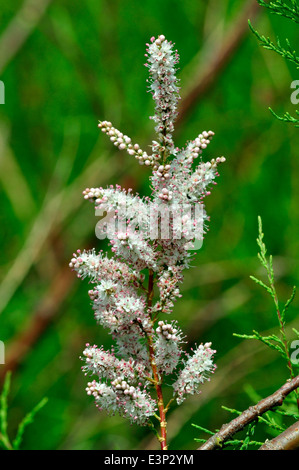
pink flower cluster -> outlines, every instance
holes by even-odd
[[[81,279],[88,278],[92,285],[89,293],[96,321],[110,333],[115,343],[115,348],[110,351],[87,344],[82,356],[84,373],[94,375],[98,378],[87,384],[87,393],[94,397],[97,407],[111,414],[118,413],[132,422],[142,425],[155,415],[158,402],[152,395],[157,373],[162,384],[164,375],[175,375],[172,382],[173,392],[178,404],[183,402],[187,394],[194,394],[214,370],[213,356],[215,352],[210,343],[200,344],[190,356],[183,351],[183,334],[175,322],[168,322],[162,317],[172,313],[176,300],[181,297],[180,285],[183,281],[183,270],[190,267],[194,233],[201,242],[206,232],[208,217],[204,208],[204,198],[210,194],[210,186],[216,184],[215,179],[218,175],[218,165],[224,162],[226,158],[220,157],[204,163],[201,156],[215,134],[211,131],[204,131],[182,149],[175,148],[172,136],[179,97],[178,81],[175,74],[179,56],[170,43],[161,34],[157,39],[153,38],[147,46],[147,65],[150,75],[149,88],[154,100],[157,141],[152,142],[152,156],[142,150],[138,144],[133,144],[130,137],[113,127],[110,121],[100,121],[99,127],[119,150],[125,150],[139,162],[152,170],[150,181],[152,192],[150,197],[142,198],[118,186],[87,188],[83,193],[84,198],[94,203],[97,215],[110,214],[110,226],[105,229],[111,245],[112,258],[101,251],[78,251],[72,255],[70,266]],[[162,226],[169,235],[165,237],[162,233]]]
[[[150,80],[149,88],[155,102],[155,115],[151,118],[158,124],[154,127],[160,141],[154,141],[152,146],[153,154],[158,161],[167,155],[173,154],[174,150],[174,146],[172,136],[174,129],[174,124],[177,114],[177,105],[179,98],[179,93],[178,80],[176,76],[176,65],[179,60],[178,52],[173,50],[173,44],[165,39],[165,35],[161,35],[156,39],[151,37],[151,43],[147,45],[147,62],[146,66],[149,68]]]

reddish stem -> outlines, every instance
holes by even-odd
[[[150,361],[153,374],[154,383],[158,399],[158,407],[160,419],[160,425],[161,435],[159,439],[161,446],[161,450],[167,450],[167,442],[166,438],[167,432],[166,426],[167,426],[165,414],[165,410],[163,397],[160,377],[157,368],[155,357],[155,353],[153,344],[153,340],[151,335],[147,335],[147,340],[149,351]],[[152,300],[154,292],[154,275],[152,270],[149,271],[148,296],[147,301],[148,307],[152,307]]]

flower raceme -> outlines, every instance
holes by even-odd
[[[110,333],[115,344],[111,351],[87,344],[82,356],[84,373],[96,376],[96,380],[88,383],[87,394],[93,396],[97,407],[111,414],[117,413],[135,423],[146,426],[152,418],[158,418],[161,433],[159,439],[162,449],[167,449],[165,416],[169,407],[163,404],[163,380],[166,375],[173,377],[172,384],[174,398],[180,405],[188,395],[199,392],[200,387],[216,369],[212,359],[215,353],[210,343],[201,344],[190,354],[183,351],[183,334],[175,321],[170,322],[165,319],[173,310],[175,302],[181,297],[180,290],[184,269],[189,268],[193,257],[191,251],[201,243],[206,232],[208,219],[204,206],[204,198],[210,194],[210,186],[215,184],[218,165],[226,160],[223,156],[204,163],[201,157],[214,135],[213,131],[204,131],[182,149],[175,147],[173,140],[174,123],[177,115],[177,105],[180,98],[176,67],[179,57],[172,44],[161,34],[157,39],[153,38],[147,46],[146,56],[149,73],[149,90],[155,102],[154,120],[157,137],[151,146],[152,154],[144,151],[126,135],[119,131],[108,121],[99,122],[99,128],[119,150],[124,150],[141,164],[151,169],[150,184],[152,191],[150,197],[142,197],[117,185],[106,188],[87,188],[83,193],[84,198],[95,205],[96,215],[109,214],[108,221],[99,223],[97,235],[100,239],[107,237],[110,241],[112,256],[93,250],[74,253],[69,266],[76,271],[79,278],[88,278],[91,285],[89,293],[96,321]]]

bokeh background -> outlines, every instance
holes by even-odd
[[[290,103],[290,83],[299,77],[297,71],[274,53],[262,49],[248,27],[248,18],[259,31],[270,37],[288,37],[293,45],[298,44],[298,27],[283,19],[271,15],[254,1],[222,0],[112,0],[15,0],[11,2],[0,0],[1,12],[0,39],[0,78],[5,84],[5,105],[0,106],[1,283],[0,288],[0,337],[6,347],[6,365],[0,365],[1,384],[6,370],[12,370],[12,388],[9,403],[9,432],[13,437],[19,420],[44,396],[48,401],[24,436],[23,449],[154,449],[158,447],[149,429],[131,426],[123,419],[99,413],[85,392],[86,379],[81,372],[79,357],[86,342],[110,347],[110,337],[95,324],[87,293],[89,284],[78,280],[67,264],[77,248],[104,248],[106,244],[96,239],[94,232],[96,221],[92,205],[85,202],[81,194],[84,187],[117,183],[143,194],[148,192],[148,171],[126,154],[115,149],[97,127],[98,120],[109,120],[146,149],[154,137],[153,124],[147,117],[153,114],[153,103],[146,89],[145,44],[152,36],[163,34],[175,43],[181,57],[179,74],[182,90],[181,112],[174,137],[180,147],[203,131],[212,129],[216,135],[204,155],[205,159],[224,155],[227,160],[211,196],[205,200],[211,218],[210,229],[193,269],[186,273],[182,298],[176,305],[174,314],[192,344],[211,340],[216,351],[217,371],[200,395],[190,398],[179,408],[174,407],[169,415],[170,449],[196,449],[195,437],[206,437],[191,425],[196,423],[213,430],[232,418],[222,405],[241,410],[280,387],[289,376],[283,360],[257,342],[234,337],[232,333],[278,332],[276,315],[270,298],[250,279],[250,275],[262,276],[257,257],[257,216],[261,215],[268,251],[273,254],[278,291],[281,301],[287,300],[298,281],[299,219],[299,184],[298,129],[275,119],[268,110],[269,105],[279,114],[288,111],[295,115],[295,106]],[[288,315],[288,336],[292,339],[292,327],[298,327],[298,301],[296,297]]]

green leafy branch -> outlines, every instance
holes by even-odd
[[[11,379],[11,374],[9,371],[6,375],[3,388],[2,393],[0,397],[0,446],[5,450],[19,450],[26,427],[33,422],[36,414],[40,409],[44,407],[48,400],[47,398],[43,398],[33,409],[32,411],[25,415],[22,421],[19,423],[16,435],[13,441],[10,440],[7,430],[8,426],[8,397],[10,389]]]
[[[298,71],[299,67],[299,58],[296,51],[293,48],[288,38],[285,39],[286,47],[283,47],[279,38],[277,38],[277,42],[276,44],[268,37],[262,35],[256,30],[253,27],[249,19],[248,23],[251,30],[260,42],[261,46],[268,50],[272,51],[276,53],[286,60],[294,64]],[[260,5],[267,8],[273,13],[299,24],[299,7],[296,0],[290,0],[288,4],[283,0],[278,0],[267,3],[263,0],[257,0]],[[269,108],[271,112],[278,120],[296,125],[294,126],[299,128],[299,119],[292,116],[287,112],[282,116],[277,115],[271,108]],[[299,115],[299,113],[296,109],[296,114]]]
[[[291,123],[295,125],[295,127],[299,127],[299,119],[297,119],[290,115],[290,113],[286,112],[284,115],[280,116],[275,113],[270,107],[269,109],[274,116],[275,117],[279,120],[284,122]],[[299,111],[297,110],[296,109],[296,113],[299,117]]]
[[[247,450],[251,447],[260,447],[264,442],[259,442],[252,439],[254,435],[255,431],[256,423],[250,423],[247,428],[246,433],[244,439],[238,439],[228,440],[224,442],[219,441],[219,447],[224,448],[232,447],[236,450]],[[207,429],[195,424],[191,424],[196,428],[208,434],[213,436],[214,433]],[[205,443],[206,439],[199,438],[195,438],[194,441],[201,443]],[[239,414],[242,412],[236,412],[235,410],[231,410],[225,407],[221,407],[229,411],[234,411]],[[219,430],[215,431],[218,432]]]
[[[285,59],[295,64],[297,69],[299,69],[299,58],[296,51],[292,49],[292,47],[288,38],[285,39],[287,47],[288,48],[284,48],[281,43],[279,37],[276,44],[268,37],[259,34],[257,30],[255,30],[249,19],[248,23],[251,30],[259,40],[262,46],[266,49],[275,52],[281,56]]]
[[[281,354],[284,359],[288,359],[288,357],[285,352],[284,348],[284,344],[282,340],[277,337],[276,335],[264,336],[255,331],[254,330],[252,335],[238,334],[234,334],[234,336],[239,337],[243,339],[254,339],[259,340],[265,344],[265,345],[274,350],[275,350]],[[277,344],[274,343],[279,343]]]
[[[296,291],[295,286],[290,297],[285,303],[281,310],[275,286],[275,280],[272,256],[267,257],[267,250],[264,241],[264,235],[262,227],[262,220],[258,216],[258,235],[257,242],[259,249],[258,258],[267,275],[267,283],[251,275],[252,280],[262,287],[271,296],[274,303],[280,328],[280,337],[275,334],[265,336],[254,330],[252,335],[240,334],[233,334],[243,339],[255,339],[260,341],[268,347],[278,352],[286,362],[290,376],[286,383],[278,390],[268,397],[259,400],[257,404],[242,412],[223,407],[228,412],[238,415],[231,422],[223,425],[220,430],[216,430],[214,433],[197,425],[192,426],[210,435],[209,440],[199,439],[194,439],[202,444],[199,450],[205,450],[222,449],[229,446],[242,450],[247,450],[252,446],[273,446],[270,448],[298,448],[299,432],[295,424],[288,428],[284,423],[279,423],[277,419],[281,415],[286,418],[291,418],[298,421],[298,412],[293,413],[293,406],[297,406],[299,411],[299,403],[297,391],[299,387],[299,375],[294,375],[285,329],[287,311],[294,299]],[[257,423],[262,423],[271,429],[280,432],[279,436],[270,441],[263,444],[253,439]],[[245,439],[231,439],[235,434],[247,427]],[[291,404],[285,409],[281,408],[282,404],[289,399]],[[293,328],[294,333],[299,337],[299,332]],[[294,402],[292,391],[296,397]],[[254,396],[254,401],[258,398]],[[291,393],[292,398],[288,397]],[[270,413],[274,412],[274,416]]]
[[[273,263],[272,254],[267,258],[267,250],[263,240],[264,236],[262,228],[262,221],[260,217],[258,217],[258,224],[259,234],[257,240],[258,245],[260,249],[258,257],[262,266],[266,271],[267,274],[268,284],[253,276],[250,276],[251,279],[263,288],[270,294],[274,302],[275,307],[280,329],[280,338],[275,334],[264,336],[254,330],[252,335],[234,334],[236,336],[245,339],[255,339],[259,340],[272,349],[278,352],[286,361],[291,380],[295,376],[290,358],[290,354],[288,342],[286,335],[286,314],[289,307],[293,301],[296,293],[296,287],[293,287],[292,293],[289,299],[288,299],[281,310],[275,286]]]
[[[285,1],[281,0],[269,1],[271,2],[267,3],[263,0],[257,0],[260,6],[262,6],[269,9],[271,13],[273,13],[291,20],[297,23],[299,23],[299,7],[296,0],[290,0],[290,4],[285,3]]]

